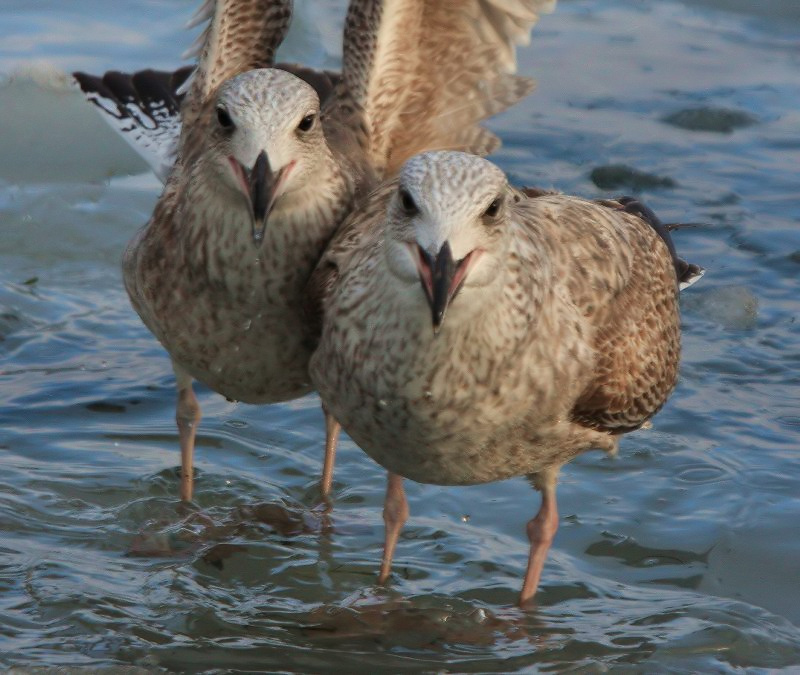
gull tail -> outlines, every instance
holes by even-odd
[[[662,239],[666,243],[673,261],[680,290],[684,290],[698,281],[705,273],[705,269],[695,264],[687,262],[678,256],[669,231],[680,229],[684,227],[697,227],[698,223],[690,223],[682,224],[676,223],[664,224],[650,208],[636,198],[623,196],[614,200],[621,205],[625,211],[639,217],[650,225]]]
[[[193,67],[186,66],[173,72],[147,69],[132,74],[110,71],[100,77],[80,72],[72,73],[87,99],[100,109],[103,117],[145,160],[161,180],[165,181],[174,163],[180,135],[180,108],[184,94],[178,91],[192,72]]]

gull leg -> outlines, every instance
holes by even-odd
[[[327,410],[323,404],[323,411],[325,415],[326,433],[325,455],[320,488],[323,498],[327,498],[331,491],[333,476],[333,472],[338,440],[341,428],[340,424]]]
[[[378,580],[378,584],[383,584],[387,581],[391,571],[392,560],[399,534],[409,515],[409,508],[403,486],[403,480],[401,476],[389,472],[388,477],[386,495],[383,513],[385,525],[385,540],[383,557]]]
[[[200,407],[192,387],[192,378],[173,363],[176,379],[177,397],[176,422],[178,427],[181,456],[181,477],[180,494],[181,500],[187,502],[192,500],[193,492],[193,456],[197,427],[201,418]]]
[[[519,605],[523,606],[533,598],[537,590],[544,564],[559,524],[556,499],[556,491],[558,468],[535,476],[534,481],[535,486],[541,491],[542,497],[541,505],[538,513],[527,525],[527,533],[530,543],[530,550],[528,563],[524,581],[519,600]]]

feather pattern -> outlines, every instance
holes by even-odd
[[[184,129],[191,129],[193,124],[223,82],[240,73],[257,68],[266,68],[273,65],[275,53],[288,31],[292,12],[292,0],[205,0],[192,22],[196,23],[208,22],[190,54],[198,56],[198,65],[192,77],[183,112]]]
[[[368,132],[368,154],[371,162],[382,175],[391,176],[406,159],[420,151],[432,149],[458,149],[480,154],[493,150],[499,143],[487,131],[479,131],[480,122],[514,104],[533,89],[532,80],[514,75],[516,68],[515,46],[529,42],[529,33],[541,13],[552,10],[554,0],[353,0],[350,4],[345,25],[343,64],[343,85],[337,104],[344,114],[360,114]]]

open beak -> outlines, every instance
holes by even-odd
[[[421,282],[432,313],[432,319],[434,334],[438,333],[444,320],[447,308],[460,289],[465,278],[470,259],[475,252],[471,252],[464,258],[458,261],[454,261],[449,242],[444,242],[438,254],[433,256],[420,246],[416,246],[418,255],[417,264]]]
[[[262,151],[258,156],[251,170],[244,170],[252,210],[253,226],[252,236],[255,244],[259,245],[263,239],[268,219],[274,205],[278,190],[286,173],[287,167],[283,167],[279,172],[273,173],[266,152]]]

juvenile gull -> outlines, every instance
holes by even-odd
[[[185,66],[174,71],[146,69],[132,73],[109,71],[100,76],[75,71],[73,75],[87,99],[103,113],[102,117],[147,163],[162,182],[166,182],[175,164],[181,132],[181,106],[185,96],[186,83],[194,70],[194,66]],[[296,64],[276,63],[273,68],[287,71],[305,81],[315,89],[321,101],[326,100],[339,80],[339,73],[327,70],[316,70]]]
[[[510,187],[503,173],[487,160],[459,152],[430,152],[411,158],[396,179],[375,191],[338,231],[309,284],[324,317],[320,344],[311,359],[310,374],[326,406],[359,446],[390,472],[385,505],[386,539],[379,581],[387,580],[398,534],[409,513],[401,477],[434,484],[469,485],[527,474],[542,493],[540,513],[527,524],[531,552],[519,603],[532,599],[557,526],[556,483],[560,467],[582,452],[593,448],[616,452],[619,434],[637,429],[660,409],[677,382],[680,341],[678,303],[679,283],[691,283],[703,270],[675,258],[667,229],[638,201],[626,199],[597,203],[566,195],[518,191]]]
[[[303,315],[303,293],[310,274],[338,224],[376,181],[393,175],[407,158],[427,148],[454,148],[485,155],[500,142],[478,123],[515,103],[532,89],[532,81],[515,75],[515,45],[525,43],[540,11],[551,9],[554,0],[352,0],[345,21],[342,75],[321,97],[318,89],[288,72],[273,68],[273,56],[287,29],[291,10],[289,0],[223,0],[205,3],[200,16],[211,18],[200,44],[200,59],[182,103],[175,163],[149,223],[128,245],[123,262],[125,284],[136,311],[170,354],[178,383],[177,419],[182,457],[181,498],[191,500],[194,439],[201,413],[191,383],[196,378],[228,398],[251,403],[277,402],[301,396],[312,390],[307,368],[317,329]],[[321,492],[330,491],[338,424],[326,414],[327,439]],[[120,100],[129,113],[136,96],[127,91]]]

